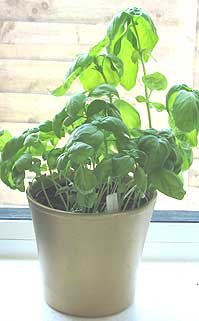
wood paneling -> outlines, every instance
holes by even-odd
[[[155,20],[161,21],[165,23],[169,22],[175,24],[179,21],[184,2],[181,0],[168,0],[164,1],[158,0],[149,1],[143,0],[108,0],[110,1],[102,0],[97,0],[93,1],[85,0],[75,0],[71,1],[63,0],[46,0],[42,1],[28,0],[0,0],[0,19],[4,20],[6,16],[8,20],[25,21],[46,21],[51,22],[55,21],[60,22],[71,22],[75,21],[80,23],[85,22],[89,23],[102,22],[108,22],[112,17],[115,14],[119,11],[128,7],[136,6],[144,8],[146,11],[151,13]],[[189,7],[192,5],[189,1]]]
[[[7,93],[0,93],[0,122],[9,122],[18,123],[22,122],[27,123],[38,123],[44,121],[48,116],[48,119],[52,119],[57,112],[62,108],[63,108],[67,100],[67,97],[55,97],[51,95],[41,95],[29,94]]]

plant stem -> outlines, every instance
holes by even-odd
[[[41,184],[42,190],[43,192],[50,207],[53,208],[53,207],[49,199],[44,186],[43,182],[41,180]]]
[[[144,61],[142,51],[141,45],[138,33],[136,27],[134,20],[133,22],[133,26],[137,40],[138,47],[138,51],[140,58],[141,63],[143,71],[143,76],[145,77],[147,75]],[[150,95],[148,92],[148,89],[146,85],[144,83],[144,87],[146,102],[147,112],[148,116],[149,128],[152,128],[152,123],[150,109],[150,103],[149,99]]]

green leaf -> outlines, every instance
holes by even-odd
[[[106,158],[102,159],[102,160],[97,166],[94,171],[97,178],[97,181],[99,186],[104,183],[108,180],[108,177],[112,176],[112,156],[108,157],[108,155]]]
[[[167,81],[166,77],[162,74],[158,72],[156,72],[142,77],[142,80],[145,85],[151,90],[165,90],[167,87]]]
[[[25,190],[24,180],[25,178],[25,173],[24,171],[20,172],[18,171],[16,167],[14,167],[12,171],[12,175],[13,181],[16,187],[19,191],[24,192]]]
[[[70,117],[74,117],[77,116],[78,113],[83,110],[86,102],[86,98],[88,98],[82,93],[78,93],[74,95],[70,98],[70,99],[66,107],[68,113]]]
[[[175,101],[174,101],[172,109],[172,113],[175,123],[176,126],[181,130],[186,132],[190,132],[194,130],[199,128],[199,97],[193,92],[182,90],[181,90],[176,97]]]
[[[9,131],[5,130],[1,130],[0,133],[0,152],[2,151],[5,145],[12,137],[12,136]]]
[[[102,74],[99,70],[97,70],[96,66],[93,62],[91,65],[80,74],[80,80],[83,87],[85,91],[89,91],[94,89],[97,86],[105,83],[105,81]]]
[[[119,57],[123,64],[123,74],[121,77],[120,83],[126,90],[130,90],[131,89],[135,86],[137,77],[138,69],[138,61],[132,59],[133,56],[136,51],[135,50],[132,46],[131,44],[126,37],[122,37],[121,42],[121,48],[119,53],[117,56]]]
[[[167,140],[163,138],[154,136],[152,135],[145,135],[147,136],[142,136],[139,140],[138,145],[139,149],[145,153],[148,156],[147,161],[145,167],[146,172],[149,173],[163,166],[170,153],[170,147]]]
[[[123,155],[117,154],[119,155],[115,155],[112,160],[112,167],[113,165],[112,173],[113,177],[122,177],[126,176],[129,172],[133,171],[134,163],[134,159],[128,155]]]
[[[63,153],[63,149],[61,148],[57,148],[53,149],[46,154],[44,158],[48,161],[47,162],[49,169],[55,169],[57,165],[57,160],[59,156]]]
[[[99,118],[99,120],[92,122],[94,123],[100,128],[113,133],[115,137],[117,137],[125,135],[129,135],[128,129],[124,123],[119,119],[115,117],[109,116],[105,117],[103,117]]]
[[[120,112],[121,116],[122,119],[125,124],[129,130],[133,128],[140,128],[141,126],[141,121],[140,116],[137,110],[130,104],[123,100],[119,100],[114,101],[114,103],[118,108]]]
[[[180,85],[175,85],[171,87],[166,96],[166,106],[168,110],[172,108],[173,106],[174,100],[175,102],[176,97],[181,90],[192,91],[191,87],[190,89],[186,84],[178,84]]]
[[[39,142],[39,133],[34,133],[29,135],[25,138],[24,142],[24,146],[27,147],[33,146]]]
[[[141,103],[146,101],[146,98],[144,96],[138,95],[140,96],[136,96],[136,101]]]
[[[147,50],[151,52],[157,43],[158,41],[158,37],[155,25],[150,17],[143,9],[135,7],[131,8],[129,8],[125,10],[128,16],[131,17],[131,22],[129,25],[129,27],[134,34],[135,32],[135,27],[139,37],[140,45],[143,50]],[[144,55],[145,61],[148,61],[148,56]]]
[[[114,86],[107,84],[103,84],[98,86],[97,87],[90,91],[89,96],[92,97],[110,96],[114,96],[119,97],[119,94]]]
[[[78,163],[82,163],[88,160],[88,158],[92,156],[94,154],[94,150],[93,147],[85,143],[81,142],[76,142],[71,145],[71,146],[68,150],[69,157],[71,161]]]
[[[75,185],[78,191],[83,194],[88,194],[92,193],[97,185],[97,181],[96,177],[92,171],[82,166],[80,166],[75,173],[74,180]]]
[[[48,120],[40,124],[39,125],[38,127],[41,132],[43,132],[47,133],[52,131],[52,121]]]
[[[106,37],[98,43],[93,47],[91,48],[89,52],[89,56],[94,56],[94,57],[100,53],[103,48],[107,45],[108,45],[109,42],[108,37]]]
[[[86,195],[79,192],[77,194],[77,202],[80,207],[87,208],[92,208],[94,204],[97,199],[97,193],[94,192],[87,194]]]
[[[138,188],[141,192],[145,193],[147,189],[147,176],[144,170],[143,169],[143,168],[138,165],[134,174],[134,176],[135,182]]]
[[[150,102],[150,108],[154,108],[155,109],[159,112],[161,112],[165,110],[166,110],[166,108],[162,103],[154,102]]]
[[[191,148],[188,144],[183,142],[179,142],[179,147],[182,159],[182,163],[181,167],[182,171],[185,171],[189,169],[193,162],[193,153]]]
[[[15,166],[18,172],[22,172],[31,168],[32,162],[32,155],[28,153],[23,154],[16,162],[15,161],[14,168]]]
[[[59,156],[57,160],[57,166],[58,170],[65,170],[68,164],[69,158],[68,153],[66,152],[60,155]]]
[[[5,145],[2,151],[1,157],[3,161],[6,161],[10,159],[14,156],[15,156],[18,151],[23,148],[23,144],[25,139],[25,136],[23,135],[20,136],[11,138]]]
[[[109,40],[108,48],[108,52],[114,53],[114,49],[120,38],[121,38],[125,31],[125,25],[127,20],[127,16],[125,12],[121,12],[115,16],[114,17],[110,23],[107,30],[107,36]]]
[[[65,134],[63,128],[63,123],[65,119],[68,115],[66,107],[64,107],[61,112],[57,113],[54,118],[53,121],[52,126],[53,130],[58,138],[64,137]]]
[[[79,54],[69,69],[66,75],[64,83],[59,87],[51,92],[52,95],[57,96],[63,96],[68,90],[72,84],[75,79],[80,75],[82,71],[86,69],[92,62],[93,58],[88,54]]]
[[[108,107],[106,102],[103,100],[97,99],[93,101],[88,105],[87,110],[87,117],[90,117],[94,115],[94,114],[98,114],[102,111],[106,111],[107,107]]]
[[[73,131],[69,139],[67,144],[69,148],[74,142],[82,142],[90,145],[94,148],[97,149],[101,144],[104,140],[104,135],[102,131],[98,129],[95,125],[91,124],[84,124],[80,126]]]
[[[150,182],[152,183],[155,188],[166,195],[179,200],[183,199],[185,192],[183,188],[183,184],[180,178],[173,172],[166,169],[162,169],[151,173],[149,177]]]
[[[198,129],[197,131],[196,129],[186,134],[187,139],[191,147],[197,147],[198,145]]]

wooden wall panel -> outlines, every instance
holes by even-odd
[[[176,24],[176,18],[179,17],[178,22],[180,19],[180,15],[185,2],[181,0],[165,0],[167,1],[157,0],[150,1],[142,0],[108,0],[96,0],[91,2],[90,0],[75,0],[71,1],[65,0],[46,0],[42,1],[26,0],[0,0],[0,19],[4,20],[6,16],[8,20],[23,21],[30,21],[69,22],[85,22],[89,23],[102,22],[108,22],[112,17],[115,14],[119,11],[128,7],[134,6],[143,7],[146,11],[151,13],[154,19],[163,21],[164,23],[171,22]],[[191,4],[189,1],[189,8]]]

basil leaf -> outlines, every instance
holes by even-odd
[[[91,124],[83,124],[74,130],[69,138],[69,139],[67,144],[69,148],[73,143],[78,141],[81,142],[91,145],[93,148],[97,149],[104,140],[104,135],[102,131],[98,129],[95,125]]]
[[[82,93],[78,93],[74,95],[73,95],[70,99],[66,107],[68,113],[70,117],[74,117],[77,116],[78,113],[83,110],[84,106],[85,106],[86,100],[87,97]]]
[[[32,155],[28,153],[26,153],[20,157],[19,158],[16,162],[15,161],[14,168],[15,166],[18,172],[22,172],[31,168],[32,162]]]
[[[172,108],[173,106],[174,100],[175,102],[176,97],[181,90],[192,91],[191,87],[190,89],[186,84],[178,84],[180,85],[175,85],[171,87],[166,96],[166,106],[168,110]]]
[[[8,130],[4,130],[0,131],[0,151],[2,151],[5,145],[12,137],[12,136]]]
[[[138,188],[141,192],[145,193],[147,189],[147,176],[144,170],[143,169],[143,168],[138,165],[134,174],[134,176],[135,182]]]
[[[150,102],[150,108],[154,108],[155,109],[159,112],[161,112],[165,110],[166,110],[166,108],[162,103],[154,102]]]
[[[102,100],[97,99],[93,101],[89,104],[87,108],[87,112],[86,112],[88,117],[90,117],[94,115],[94,114],[98,114],[102,111],[106,111],[107,107],[108,107],[107,103],[103,100]]]
[[[94,172],[82,166],[80,166],[75,173],[74,180],[75,186],[80,193],[84,194],[88,194],[92,193],[97,185],[97,181],[96,176],[92,173]]]
[[[97,193],[93,192],[85,195],[79,192],[77,194],[77,202],[80,207],[87,208],[92,208],[94,204],[97,199]]]
[[[114,96],[119,97],[119,94],[115,87],[111,85],[107,84],[103,84],[98,86],[97,87],[90,91],[89,96],[92,97],[111,96]]]
[[[129,135],[128,129],[123,122],[119,119],[115,117],[109,116],[105,117],[101,117],[98,121],[94,121],[94,122],[98,127],[107,131],[109,131],[113,133],[116,137],[118,136]]]
[[[41,132],[46,132],[44,133],[51,132],[53,130],[52,127],[52,121],[48,120],[40,124],[39,125],[38,127]]]
[[[58,113],[57,113],[53,119],[52,126],[53,130],[58,138],[64,137],[65,134],[63,128],[63,123],[65,119],[68,115],[66,107],[65,107]]]
[[[71,145],[71,146],[68,150],[69,157],[71,161],[78,163],[82,163],[86,161],[90,157],[94,154],[94,150],[93,147],[85,143],[81,142],[76,142]]]
[[[117,154],[119,155],[115,155],[112,159],[112,176],[115,177],[122,177],[126,175],[130,172],[133,171],[134,161],[134,159],[128,155],[123,155]]]
[[[2,160],[5,161],[9,160],[10,159],[14,156],[15,156],[18,151],[23,148],[23,144],[25,139],[25,136],[23,135],[20,136],[11,138],[5,145],[2,151],[1,156]]]
[[[136,96],[136,101],[141,103],[146,101],[146,98],[144,96],[138,95],[140,96]]]
[[[140,116],[137,110],[130,104],[123,100],[117,100],[113,102],[118,108],[120,112],[121,116],[122,119],[125,124],[129,130],[133,128],[140,128],[141,126],[141,121]]]
[[[162,74],[158,72],[156,72],[142,77],[142,80],[145,85],[151,90],[165,90],[167,87],[167,81],[166,77]]]
[[[65,80],[62,86],[59,87],[52,91],[51,94],[55,96],[61,96],[65,95],[68,90],[73,82],[81,73],[84,70],[92,63],[93,58],[88,54],[79,54],[69,69],[66,75]]]
[[[142,136],[139,140],[138,145],[139,149],[145,153],[148,157],[145,165],[145,169],[147,173],[151,173],[150,172],[163,166],[170,153],[170,148],[169,144],[167,140],[163,138],[159,138],[155,136],[149,135],[145,136]]]
[[[178,93],[178,94],[173,104],[172,109],[172,113],[175,123],[176,126],[181,130],[186,132],[190,132],[195,129],[199,128],[199,97],[193,92],[182,90]]]
[[[153,172],[149,175],[149,179],[155,188],[166,195],[179,200],[183,199],[185,192],[183,188],[183,184],[180,178],[173,172],[166,169],[161,169],[154,172]]]

